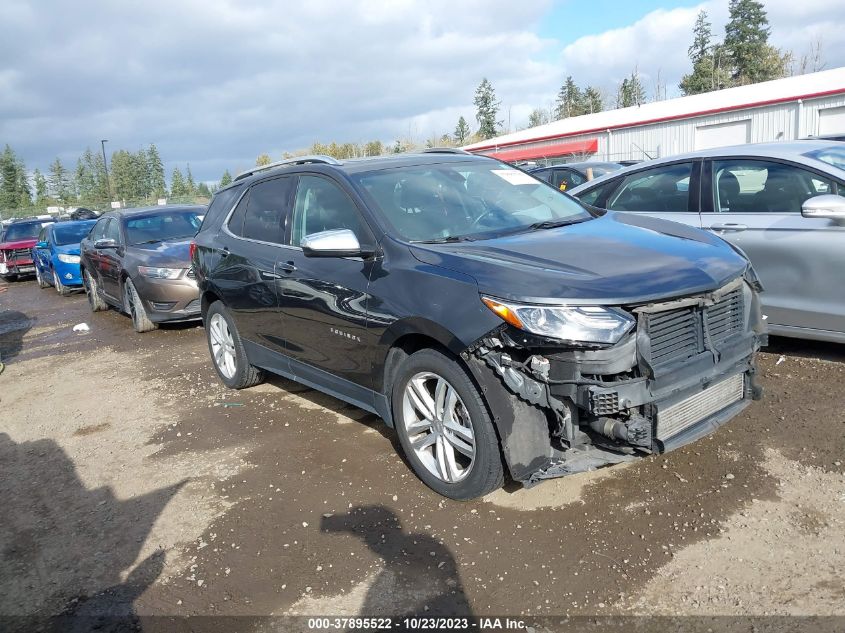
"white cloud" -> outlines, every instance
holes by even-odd
[[[696,13],[705,7],[720,38],[727,15],[727,0],[711,0],[697,7],[654,11],[627,27],[581,38],[565,47],[535,34],[551,0],[369,0],[311,0],[307,3],[260,0],[152,0],[131,4],[99,0],[73,2],[6,0],[0,4],[0,144],[8,142],[26,159],[28,166],[45,168],[55,155],[72,162],[86,146],[96,147],[102,137],[110,139],[109,147],[133,149],[155,141],[169,165],[190,162],[196,178],[215,179],[223,169],[249,165],[260,152],[276,155],[320,141],[388,140],[411,133],[420,139],[453,131],[460,114],[474,126],[473,93],[482,76],[491,79],[503,104],[500,118],[514,128],[523,125],[532,107],[551,105],[564,75],[572,74],[580,85],[596,84],[612,95],[618,82],[637,65],[650,90],[659,71],[671,94],[689,65],[686,54]],[[821,36],[828,68],[845,64],[845,4],[819,0],[768,0],[773,43],[802,53]]]

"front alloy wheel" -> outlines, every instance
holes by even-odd
[[[432,475],[450,484],[463,480],[470,472],[475,461],[475,436],[466,407],[454,387],[443,377],[431,372],[419,372],[408,381],[403,394],[402,421],[413,451],[422,464]]]
[[[464,500],[478,498],[500,487],[504,479],[504,471],[498,438],[483,395],[458,357],[433,349],[422,349],[408,356],[397,369],[390,385],[392,416],[400,444],[413,470],[424,483],[440,494],[453,499]]]

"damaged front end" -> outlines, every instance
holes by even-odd
[[[677,448],[710,433],[762,395],[755,381],[755,354],[766,341],[758,294],[759,284],[750,268],[745,277],[736,279],[715,291],[674,300],[621,307],[635,322],[615,344],[574,343],[532,334],[508,322],[464,351],[463,356],[488,401],[512,477],[528,487],[546,479],[594,469]]]

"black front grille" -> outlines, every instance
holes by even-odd
[[[6,261],[13,261],[21,259],[32,259],[32,251],[29,249],[22,248],[24,249],[17,249],[6,251]]]
[[[705,307],[691,306],[647,314],[645,322],[650,342],[650,351],[648,355],[652,367],[670,365],[693,357],[705,351],[718,348],[720,344],[735,335],[742,332],[744,323],[744,304],[742,288],[740,287],[722,296],[715,304]]]

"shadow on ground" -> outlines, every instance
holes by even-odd
[[[141,562],[122,580],[122,573],[132,568],[157,517],[184,482],[126,500],[118,500],[109,487],[88,489],[80,479],[71,460],[57,443],[47,439],[17,443],[4,433],[0,433],[0,505],[4,517],[0,524],[0,630],[30,630],[47,625],[53,630],[125,630],[137,621],[133,603],[159,576],[164,566],[165,552],[156,551]]]
[[[345,514],[322,517],[320,530],[327,533],[347,533],[357,536],[381,559],[383,567],[371,585],[360,611],[361,616],[392,616],[400,621],[407,617],[431,616],[472,617],[472,611],[465,595],[455,559],[449,549],[430,535],[423,533],[406,533],[398,516],[390,509],[381,505],[353,507]]]
[[[2,310],[0,313],[0,359],[5,362],[13,358],[19,354],[23,345],[23,338],[36,321],[25,314],[16,310]]]

